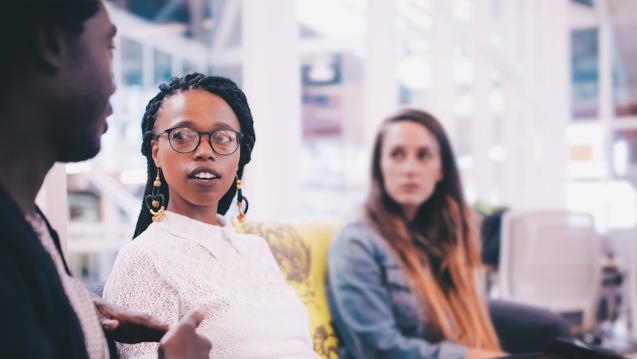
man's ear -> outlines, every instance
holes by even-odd
[[[35,38],[34,51],[39,63],[50,71],[57,71],[63,66],[64,50],[64,36],[61,29],[48,27],[50,28],[43,28],[37,31]]]

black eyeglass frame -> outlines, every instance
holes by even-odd
[[[198,131],[191,127],[182,125],[169,128],[157,134],[151,131],[148,132],[154,140],[160,139],[158,138],[164,134],[168,134],[168,139],[171,149],[178,153],[191,153],[196,151],[201,143],[201,139],[203,135],[208,135],[208,142],[214,152],[218,155],[223,156],[227,156],[231,155],[237,151],[241,144],[242,140],[244,136],[241,132],[231,129],[227,128],[219,128],[212,131],[206,132],[202,131]],[[186,128],[192,130],[198,134],[197,143],[193,150],[184,152],[176,150],[170,140],[170,132],[181,128]],[[232,152],[228,153],[221,153],[217,151],[212,143],[212,136],[216,133],[221,131],[229,131],[234,133],[237,137],[237,146]]]

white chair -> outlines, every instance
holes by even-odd
[[[561,314],[574,314],[581,315],[581,320],[574,328],[577,332],[592,330],[596,322],[595,315],[601,287],[600,261],[601,257],[600,239],[595,229],[592,216],[588,214],[571,212],[563,210],[544,210],[505,214],[502,225],[501,246],[499,269],[499,285],[501,298],[545,308]]]

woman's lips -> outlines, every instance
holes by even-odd
[[[213,186],[218,180],[218,178],[209,179],[195,178],[190,178],[189,176],[189,180],[199,185],[206,186]]]
[[[198,190],[203,191],[210,191],[214,189],[217,185],[219,182],[219,178],[214,178],[208,179],[192,177],[188,177],[188,181],[194,185]]]
[[[215,170],[211,168],[205,167],[198,167],[191,171],[187,176],[188,180],[193,182],[200,186],[206,187],[210,187],[214,186],[221,177],[219,173]]]
[[[401,185],[401,189],[402,189],[407,192],[414,192],[419,190],[420,189],[420,185],[415,183],[409,183]]]
[[[221,178],[221,176],[218,171],[212,168],[206,167],[198,167],[189,172],[187,176],[190,178],[201,178],[208,179]]]

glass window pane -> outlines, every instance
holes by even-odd
[[[154,83],[157,85],[165,82],[169,82],[172,76],[172,58],[170,54],[158,50],[154,50]]]
[[[125,38],[122,38],[121,43],[123,80],[125,85],[132,86],[132,87],[139,86],[139,87],[143,86],[143,49],[142,44],[136,41]]]
[[[599,104],[598,100],[599,88],[598,59],[599,50],[598,37],[598,29],[592,27],[591,29],[577,30],[571,32],[571,64],[572,68],[571,79],[572,84],[571,89],[572,115],[573,119],[593,119],[597,117],[599,113]]]
[[[637,46],[635,46],[635,35],[637,32],[637,23],[626,23],[615,26],[613,32],[614,36],[613,71],[614,103],[615,113],[618,118],[637,115],[637,65]]]
[[[185,60],[183,61],[182,70],[182,74],[188,74],[196,72],[201,72],[194,63],[193,63],[189,61]]]

